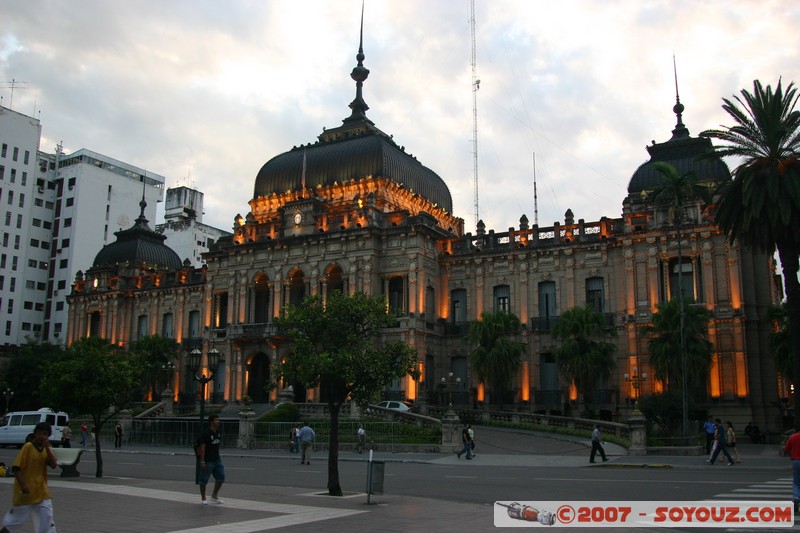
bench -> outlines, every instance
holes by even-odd
[[[62,468],[61,477],[79,477],[80,474],[76,468],[80,461],[80,457],[84,450],[81,448],[55,448],[53,450],[58,466]]]

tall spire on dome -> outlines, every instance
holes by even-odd
[[[146,184],[143,177],[142,182],[143,187],[142,192],[142,198],[139,203],[140,209],[140,213],[136,220],[134,225],[131,229],[139,228],[144,229],[151,231],[148,225],[148,221],[145,215],[145,209],[147,205],[145,198]]]
[[[676,62],[674,53],[673,58],[674,75],[676,94],[676,103],[673,108],[673,112],[676,114],[677,122],[675,129],[672,130],[673,135],[670,140],[674,140],[688,138],[690,134],[688,130],[682,122],[682,114],[685,108],[681,103],[679,97]]]
[[[362,92],[363,82],[366,80],[370,72],[363,64],[365,57],[363,50],[363,32],[364,10],[364,4],[362,0],[362,7],[359,48],[358,52],[356,56],[357,61],[357,65],[352,71],[350,75],[353,80],[356,81],[356,97],[349,105],[352,111],[351,115],[343,121],[345,123],[356,120],[366,119],[366,111],[370,108],[363,99]]]

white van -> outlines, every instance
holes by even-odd
[[[20,447],[25,443],[27,436],[33,432],[36,425],[41,422],[46,422],[50,424],[52,431],[49,442],[55,447],[60,447],[63,428],[69,420],[69,416],[63,412],[56,413],[49,408],[42,408],[36,411],[9,412],[0,420],[0,446],[15,445]]]

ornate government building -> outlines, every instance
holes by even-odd
[[[786,395],[767,349],[771,325],[763,319],[767,307],[781,299],[772,257],[729,242],[713,223],[713,207],[691,206],[679,236],[648,194],[660,183],[651,162],[670,162],[681,174],[693,170],[709,185],[731,176],[723,161],[695,158],[712,148],[709,139],[692,137],[682,121],[683,105],[673,107],[678,121],[670,139],[647,147],[651,159],[633,172],[620,217],[588,222],[566,211],[563,223],[537,228],[522,214],[518,227],[495,233],[480,222],[474,233],[465,233],[464,222],[453,213],[451,194],[442,178],[408,154],[368,118],[361,88],[368,75],[361,47],[351,77],[356,83],[356,97],[349,105],[352,112],[338,127],[323,130],[316,141],[292,149],[267,161],[256,175],[249,213],[234,218],[233,236],[221,239],[206,255],[201,269],[182,261],[149,226],[143,214],[76,277],[69,303],[68,343],[85,336],[99,336],[121,346],[147,335],[158,334],[175,339],[183,347],[173,386],[178,400],[194,399],[198,389],[188,365],[188,351],[218,349],[223,359],[209,394],[211,401],[236,401],[246,394],[259,403],[276,399],[266,388],[272,366],[292,349],[273,323],[285,306],[299,304],[306,295],[326,295],[336,290],[386,296],[390,308],[401,313],[395,327],[384,332],[387,339],[401,339],[418,351],[421,380],[401,379],[387,387],[385,396],[433,404],[442,402],[442,378],[452,380],[454,404],[477,406],[489,392],[473,378],[463,337],[469,323],[488,310],[508,310],[522,319],[519,340],[528,345],[512,392],[515,410],[567,413],[577,392],[558,378],[550,330],[566,309],[591,304],[617,329],[616,369],[610,379],[598,383],[594,403],[605,415],[625,419],[636,396],[662,390],[657,380],[630,381],[629,376],[649,374],[648,343],[640,329],[650,323],[657,304],[677,293],[680,278],[684,290],[713,314],[708,334],[715,351],[706,393],[695,399],[701,408],[742,425],[751,420],[768,431],[780,430],[780,399]],[[296,401],[318,401],[319,391],[293,384]]]

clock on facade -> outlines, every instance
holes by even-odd
[[[300,225],[302,221],[302,216],[300,212],[296,212],[294,216],[294,222],[296,225]]]

